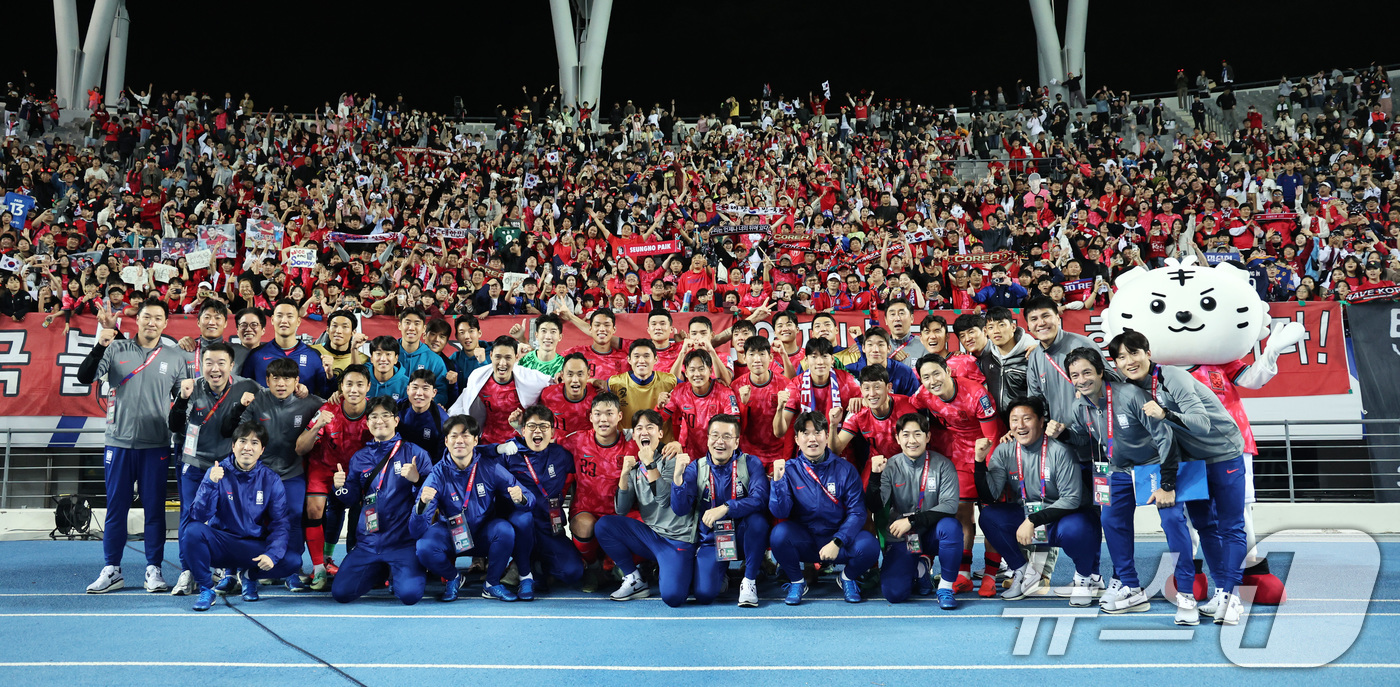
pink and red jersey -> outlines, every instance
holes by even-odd
[[[739,395],[745,387],[749,387],[749,400],[741,406],[739,415],[742,429],[739,446],[741,451],[757,456],[761,459],[765,467],[770,466],[774,460],[791,458],[794,447],[793,433],[791,429],[781,437],[773,436],[773,421],[776,414],[785,410],[778,404],[778,393],[790,389],[791,381],[780,375],[771,373],[769,381],[763,385],[757,385],[747,373],[735,381],[734,387]]]
[[[572,505],[572,513],[586,512],[600,516],[615,514],[615,500],[624,456],[637,456],[637,446],[619,435],[613,444],[605,446],[598,443],[595,432],[590,428],[567,435],[560,444],[573,455],[576,475],[576,490]]]
[[[944,431],[935,431],[931,447],[950,458],[958,470],[970,471],[974,462],[975,446],[978,439],[985,438],[997,441],[1002,433],[994,402],[982,386],[963,379],[955,381],[956,392],[952,401],[946,401],[921,387],[912,399],[914,407],[928,411],[943,425]]]
[[[505,384],[498,383],[493,376],[488,375],[485,383],[477,396],[485,409],[485,424],[482,430],[482,442],[492,444],[500,443],[510,440],[516,435],[516,431],[509,423],[509,417],[514,411],[522,408],[514,379]]]
[[[576,352],[585,355],[591,379],[605,379],[629,370],[627,349],[613,349],[605,354],[599,354],[590,344],[571,348],[561,354],[566,356]]]
[[[899,416],[918,411],[908,397],[896,394],[890,394],[891,407],[889,412],[883,416],[877,415],[871,408],[863,408],[857,413],[847,416],[840,430],[865,437],[870,446],[870,455],[892,456],[903,452],[895,437],[895,429]],[[870,464],[868,459],[862,469],[862,481],[868,483]]]
[[[1210,388],[1218,397],[1240,429],[1244,442],[1244,452],[1257,455],[1258,451],[1249,421],[1238,392],[1236,381],[1250,366],[1240,360],[1223,365],[1204,365],[1191,367],[1187,370],[1198,380]]]
[[[832,406],[832,383],[836,383],[838,400],[844,408],[852,399],[860,397],[860,385],[853,375],[843,370],[833,370],[826,385],[820,386],[813,384],[807,389],[807,373],[802,373],[792,380],[792,393],[786,408],[795,413],[800,413],[810,409],[827,416]]]
[[[317,441],[310,454],[310,459],[334,471],[337,464],[348,468],[351,457],[372,438],[367,428],[368,413],[364,412],[357,418],[353,420],[347,417],[341,404],[325,403],[320,410],[331,414],[333,419],[320,430]]]
[[[564,437],[571,433],[591,428],[591,404],[598,391],[596,387],[590,384],[584,384],[584,397],[577,402],[567,399],[564,384],[560,383],[545,388],[538,402],[553,411],[555,415],[554,425],[555,437]]]
[[[672,424],[676,438],[682,445],[685,451],[694,461],[708,452],[707,432],[709,420],[716,415],[725,414],[739,415],[738,399],[731,388],[712,379],[709,391],[703,395],[696,395],[690,384],[682,384],[673,389],[665,406],[661,411],[664,418]]]

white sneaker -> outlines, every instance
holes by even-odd
[[[159,593],[169,591],[169,585],[165,582],[160,568],[156,566],[148,565],[145,574],[145,591],[152,593]]]
[[[1233,626],[1238,624],[1242,616],[1243,610],[1242,602],[1237,594],[1226,594],[1219,607],[1214,615],[1214,623],[1220,625],[1228,625]]]
[[[1214,617],[1225,599],[1226,594],[1224,590],[1220,588],[1215,588],[1212,598],[1203,604],[1199,604],[1198,609],[1200,613],[1209,616]]]
[[[1105,589],[1100,595],[1100,603],[1111,602],[1120,599],[1126,590],[1118,578],[1113,578]]]
[[[758,607],[758,600],[756,584],[756,580],[752,580],[745,578],[741,581],[739,593],[738,607],[754,608]]]
[[[1176,601],[1177,609],[1174,622],[1178,625],[1194,626],[1199,624],[1199,618],[1200,614],[1197,607],[1197,603],[1194,597],[1188,594],[1178,593],[1176,596]]]
[[[1044,581],[1040,574],[1029,563],[1014,572],[1010,588],[1002,593],[1001,598],[1008,601],[1015,601],[1034,594],[1043,593],[1044,587]]]
[[[1150,604],[1147,596],[1140,587],[1125,588],[1119,597],[1110,601],[1100,600],[1100,610],[1107,613],[1116,614],[1134,612],[1144,612],[1150,609]]]
[[[649,586],[642,578],[639,572],[634,572],[632,575],[624,577],[620,588],[611,594],[610,598],[615,601],[624,601],[639,598],[645,598],[651,595]]]
[[[1069,605],[1075,607],[1087,607],[1091,605],[1096,597],[1104,591],[1105,587],[1100,575],[1096,573],[1088,577],[1075,573],[1074,582],[1071,589]]]
[[[103,593],[124,588],[124,579],[119,566],[106,565],[103,569],[95,581],[86,588],[86,592],[92,594]]]
[[[198,588],[192,577],[192,573],[188,570],[184,570],[180,574],[175,585],[171,588],[170,593],[173,596],[191,595],[198,593]]]

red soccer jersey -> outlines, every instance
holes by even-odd
[[[561,383],[549,386],[541,394],[539,402],[555,413],[555,437],[564,437],[571,433],[591,428],[591,404],[598,391],[596,387],[590,384],[585,385],[584,397],[577,402],[571,401],[565,396],[565,386]]]
[[[655,369],[664,372],[671,372],[672,366],[679,356],[682,349],[682,344],[675,342],[670,342],[667,348],[656,350],[657,361]]]
[[[592,427],[569,435],[560,444],[573,455],[576,474],[576,490],[572,505],[572,513],[587,512],[600,516],[615,514],[615,500],[624,456],[637,454],[637,447],[633,442],[623,439],[620,435],[612,445],[605,446],[598,443]]]
[[[333,471],[338,464],[348,468],[351,456],[372,439],[367,427],[368,412],[363,413],[355,420],[347,417],[341,404],[325,403],[320,410],[332,413],[333,419],[320,430],[317,441],[310,454],[311,459],[329,468]]]
[[[1241,431],[1244,442],[1244,452],[1257,455],[1258,451],[1249,421],[1241,400],[1235,380],[1250,366],[1240,360],[1223,365],[1206,365],[1189,368],[1189,372],[1197,379],[1211,389],[1219,398]]]
[[[956,391],[953,401],[946,401],[921,387],[911,400],[917,408],[927,410],[943,424],[945,431],[935,433],[932,443],[932,447],[952,460],[957,469],[967,471],[972,469],[976,443],[979,438],[987,438],[996,441],[1002,434],[994,403],[983,386],[965,380],[955,381]]]
[[[829,413],[832,406],[832,380],[836,381],[839,403],[844,407],[851,399],[860,397],[860,385],[853,375],[843,370],[833,370],[826,385],[820,387],[813,383],[808,389],[809,374],[804,372],[792,380],[792,393],[786,408],[795,413],[800,413],[806,410],[815,410],[825,416]]]
[[[908,397],[896,394],[890,394],[891,408],[887,415],[877,416],[871,408],[863,408],[857,413],[846,418],[842,425],[841,430],[864,436],[870,445],[870,455],[892,456],[903,452],[896,439],[894,430],[899,417],[917,410]],[[869,460],[862,469],[862,480],[868,482],[869,477]]]
[[[986,378],[975,358],[965,353],[958,353],[947,358],[948,367],[950,372],[953,376],[972,381],[980,385],[985,384]]]
[[[593,349],[591,344],[574,347],[560,353],[565,356],[576,352],[581,353],[586,357],[591,379],[606,379],[629,370],[628,357],[626,346],[629,342],[624,340],[624,346],[620,349],[614,349],[605,354],[600,354]]]
[[[784,411],[778,404],[778,393],[790,389],[791,382],[780,374],[770,373],[771,377],[767,384],[761,386],[753,382],[750,375],[746,374],[735,381],[733,388],[740,394],[745,387],[750,389],[750,399],[740,407],[741,434],[739,447],[743,452],[758,456],[767,468],[775,459],[786,459],[791,457],[794,445],[792,428],[782,437],[774,437],[773,432],[773,421],[776,413]]]
[[[497,382],[493,376],[489,375],[478,396],[486,411],[485,425],[482,429],[482,442],[492,444],[501,443],[512,439],[516,434],[515,430],[509,423],[509,416],[516,410],[522,408],[514,379],[503,385]]]
[[[661,412],[664,418],[672,424],[676,438],[691,457],[697,459],[708,452],[707,432],[709,419],[720,414],[739,414],[738,398],[731,389],[716,380],[712,380],[710,390],[704,396],[697,396],[689,383],[681,384],[672,391],[667,403]]]

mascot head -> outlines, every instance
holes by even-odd
[[[1130,328],[1147,336],[1156,363],[1173,365],[1201,365],[1230,363],[1246,355],[1256,342],[1269,334],[1271,320],[1268,306],[1258,297],[1246,271],[1224,262],[1213,268],[1197,265],[1193,256],[1181,262],[1168,258],[1164,267],[1152,270],[1139,267],[1122,274],[1117,281],[1118,288],[1109,307],[1103,312],[1104,328],[1111,338]]]

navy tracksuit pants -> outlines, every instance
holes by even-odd
[[[294,554],[289,550],[269,571],[262,571],[253,562],[254,557],[265,554],[267,543],[264,539],[241,538],[198,521],[189,523],[180,539],[181,554],[188,565],[194,579],[203,588],[211,588],[214,584],[211,573],[211,567],[231,568],[238,570],[253,569],[255,577],[284,577],[300,571],[302,560],[299,552]]]
[[[515,530],[508,521],[497,518],[486,521],[470,534],[474,547],[458,555],[455,549],[450,528],[445,522],[434,523],[418,541],[416,547],[417,560],[429,571],[449,581],[458,574],[455,563],[458,556],[488,557],[485,579],[486,586],[498,585],[508,566],[516,543]]]
[[[1217,587],[1232,594],[1241,581],[1243,561],[1247,552],[1247,543],[1244,526],[1244,515],[1246,487],[1246,473],[1243,456],[1229,460],[1206,465],[1210,499],[1187,502],[1186,507],[1192,523],[1200,537],[1202,552]]]
[[[513,556],[522,575],[529,573],[533,568],[533,563],[540,563],[543,575],[551,575],[570,587],[577,584],[582,577],[584,567],[581,556],[571,539],[565,534],[555,535],[549,525],[538,523],[530,511],[514,511],[509,516],[508,520],[514,529],[515,541]]]
[[[735,523],[736,550],[744,562],[744,578],[757,581],[769,542],[770,526],[764,514],[755,512]],[[698,546],[696,550],[694,578],[694,595],[698,603],[709,604],[718,596],[723,585],[729,562],[717,560],[716,545],[712,542]]]
[[[802,562],[821,562],[819,550],[828,543],[829,539],[818,541],[811,531],[802,523],[788,520],[774,525],[770,538],[770,547],[774,557],[791,582],[803,582]],[[852,542],[846,542],[832,563],[845,565],[845,574],[848,579],[856,580],[878,562],[880,551],[878,541],[872,533],[860,530]],[[961,551],[957,559],[961,561]]]
[[[917,534],[923,554],[910,554],[907,541],[890,541],[884,551],[884,560],[881,566],[881,582],[882,594],[890,603],[901,603],[910,597],[917,578],[917,569],[920,556],[928,556],[936,551],[943,580],[956,581],[963,552],[963,531],[957,519],[953,517],[942,518],[934,527]]]
[[[1103,508],[1101,517],[1103,534],[1113,563],[1115,573],[1124,586],[1131,588],[1141,587],[1135,564],[1135,541],[1134,518],[1137,505],[1132,472],[1112,472],[1110,476],[1110,505]],[[1193,589],[1195,572],[1192,560],[1193,547],[1183,503],[1178,501],[1171,507],[1157,510],[1168,545],[1168,550],[1177,555],[1174,576],[1179,591]]]
[[[1081,509],[1063,517],[1059,520],[1046,526],[1048,546],[1062,548],[1074,562],[1076,573],[1086,577],[1098,572],[1100,544],[1100,525],[1097,513],[1089,509]],[[1019,504],[1000,503],[982,506],[979,524],[986,538],[1005,559],[1009,568],[1015,570],[1025,565],[1026,559],[1016,538],[1016,532],[1025,519],[1025,512]]]
[[[594,535],[604,551],[624,574],[631,575],[638,569],[632,556],[638,556],[657,561],[659,568],[659,587],[662,599],[670,608],[684,605],[689,595],[695,564],[695,544],[662,537],[643,522],[622,515],[608,515],[599,519],[594,525]]]
[[[147,565],[158,566],[162,564],[166,534],[165,513],[170,447],[130,449],[107,446],[104,452],[104,479],[107,501],[103,535],[104,565],[120,566],[128,536],[127,517],[133,502],[133,493],[139,487],[144,513],[144,547]]]
[[[337,602],[346,603],[359,598],[386,581],[391,581],[393,593],[406,605],[414,605],[423,597],[426,583],[426,577],[416,555],[414,545],[405,545],[391,550],[373,553],[360,546],[351,550],[342,561],[332,584],[332,596]]]

